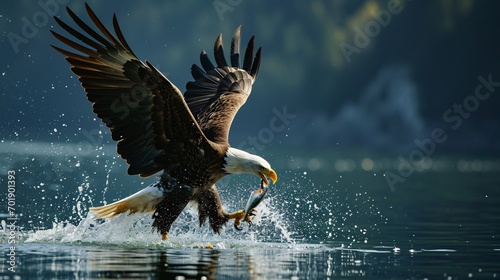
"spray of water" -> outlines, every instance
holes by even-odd
[[[377,224],[384,223],[384,218],[375,207],[371,198],[363,190],[362,186],[358,187],[360,191],[346,193],[338,186],[316,186],[305,177],[296,177],[287,185],[281,185],[271,190],[263,201],[257,208],[257,214],[252,218],[253,226],[243,224],[244,231],[236,231],[230,221],[219,235],[213,233],[208,225],[198,227],[198,216],[196,206],[189,204],[173,225],[167,241],[161,241],[160,235],[152,230],[152,214],[121,215],[112,219],[95,219],[93,213],[88,211],[88,205],[91,205],[94,196],[101,197],[100,193],[89,193],[91,189],[88,184],[82,184],[74,201],[73,212],[75,217],[79,217],[78,222],[61,221],[55,220],[51,229],[30,231],[25,238],[25,242],[57,242],[83,244],[103,244],[132,247],[190,248],[203,247],[209,244],[219,249],[267,247],[274,246],[287,248],[313,244],[329,244],[333,246],[344,246],[349,249],[355,244],[367,244],[370,234],[377,233]],[[222,191],[225,209],[241,209],[246,198],[239,199]]]
[[[80,218],[80,222],[76,223],[55,221],[51,229],[31,231],[26,235],[25,242],[53,242],[95,244],[112,244],[122,246],[157,247],[203,247],[210,244],[218,248],[250,247],[281,244],[280,246],[289,246],[295,243],[293,232],[289,231],[289,224],[284,213],[275,204],[275,197],[269,196],[257,207],[258,213],[252,218],[253,226],[244,225],[244,231],[235,231],[230,221],[220,235],[214,234],[207,224],[199,228],[196,205],[189,205],[173,224],[168,240],[162,242],[159,234],[152,230],[152,221],[151,214],[120,215],[112,219],[95,219],[94,213],[88,211],[88,206],[92,203],[93,195],[89,194],[89,184],[85,183],[78,188],[79,192],[74,201],[73,213]],[[226,201],[225,206],[230,209],[242,207],[230,201]]]

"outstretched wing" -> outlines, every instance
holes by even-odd
[[[113,140],[117,141],[117,152],[129,163],[128,174],[139,174],[144,178],[161,170],[176,166],[184,159],[215,151],[201,130],[178,89],[150,63],[143,63],[135,55],[126,42],[117,22],[116,16],[113,17],[113,24],[117,39],[101,22],[86,3],[87,13],[101,34],[97,32],[85,23],[67,7],[67,12],[84,33],[78,31],[56,18],[57,23],[70,34],[85,44],[84,46],[51,30],[55,37],[68,46],[84,54],[78,54],[53,46],[58,51],[66,56],[66,60],[73,66],[72,71],[77,75],[87,94],[88,100],[93,103],[93,110],[111,130]]]
[[[191,68],[192,75],[195,80],[187,83],[187,90],[184,95],[184,98],[207,138],[217,143],[223,144],[227,144],[228,140],[228,136],[231,124],[239,108],[244,104],[251,92],[252,86],[256,78],[259,69],[261,56],[261,48],[259,48],[254,58],[254,50],[255,40],[253,36],[249,42],[246,49],[243,61],[243,66],[241,69],[239,64],[240,48],[240,41],[241,25],[236,30],[231,41],[230,58],[230,67],[225,58],[222,43],[222,35],[219,35],[214,46],[214,54],[216,66],[212,64],[205,51],[201,52],[200,59],[202,68],[195,64]]]

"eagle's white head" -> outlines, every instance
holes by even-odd
[[[266,160],[259,156],[255,155],[249,153],[235,148],[229,147],[226,153],[225,159],[225,163],[223,168],[227,173],[232,174],[245,173],[250,174],[254,174],[260,177],[265,183],[266,185],[270,184],[267,178],[268,176],[274,183],[278,180],[276,172],[272,169],[270,165]]]

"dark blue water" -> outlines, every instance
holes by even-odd
[[[387,173],[400,174],[392,165],[397,157],[372,157],[311,151],[302,151],[284,156],[274,155],[276,169],[281,170],[279,183],[271,187],[254,220],[254,225],[238,233],[230,225],[219,235],[215,235],[206,227],[198,228],[196,212],[191,208],[187,209],[174,224],[169,240],[163,241],[152,231],[150,215],[121,216],[109,221],[97,221],[86,215],[90,206],[113,201],[134,192],[149,182],[123,176],[123,164],[105,147],[99,150],[99,158],[92,155],[78,158],[78,162],[43,151],[46,156],[33,155],[33,150],[44,150],[42,143],[37,148],[24,152],[2,152],[2,218],[0,268],[1,279],[153,279],[157,278],[188,279],[331,279],[357,278],[394,279],[493,279],[500,276],[500,160],[486,156],[479,158],[448,156],[429,158],[415,166],[415,171],[392,186],[387,180]],[[225,208],[231,211],[243,207],[251,189],[255,189],[258,182],[253,177],[233,176],[220,183],[219,187]],[[15,170],[15,207],[16,227],[13,234],[9,225],[12,221],[8,211],[8,173]],[[63,163],[76,166],[65,172]],[[208,243],[215,248],[206,250]]]
[[[496,278],[498,274],[498,265],[492,264],[492,259],[499,257],[494,252],[472,253],[441,249],[427,251],[394,253],[390,248],[380,248],[373,250],[359,250],[337,249],[310,245],[287,248],[280,244],[257,244],[252,247],[225,249],[172,248],[141,248],[116,246],[82,245],[40,244],[20,244],[18,250],[20,258],[17,275],[33,279],[110,279],[121,278],[150,279],[168,277],[180,279],[210,279],[313,279],[369,277],[379,279],[456,279],[473,278],[477,279]],[[14,279],[15,274],[4,271],[1,275],[9,277],[3,279]],[[472,257],[478,258],[475,265],[466,261]]]

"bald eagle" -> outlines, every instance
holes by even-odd
[[[67,7],[68,14],[80,29],[80,32],[56,17],[55,21],[66,31],[81,42],[67,38],[52,30],[52,34],[60,41],[78,52],[71,52],[52,45],[72,66],[71,70],[78,76],[95,113],[111,131],[112,140],[117,141],[117,152],[128,164],[128,174],[148,177],[161,171],[159,181],[126,198],[108,205],[90,208],[97,218],[110,218],[124,213],[153,212],[153,227],[166,240],[173,223],[189,202],[197,202],[200,227],[208,218],[211,229],[217,234],[230,219],[235,219],[235,225],[247,217],[242,209],[230,214],[224,211],[215,183],[228,174],[248,173],[258,175],[267,186],[270,178],[274,184],[277,180],[277,175],[266,160],[259,156],[231,147],[227,141],[231,124],[237,112],[249,96],[260,66],[261,48],[254,54],[254,36],[247,45],[241,68],[240,65],[240,38],[241,26],[237,28],[231,42],[229,65],[225,59],[221,35],[216,39],[214,47],[215,66],[204,51],[200,53],[201,67],[195,64],[190,68],[194,81],[187,82],[185,95],[151,63],[139,60],[124,38],[115,15],[113,19],[114,35],[106,28],[87,4],[85,5],[87,13],[98,31],[88,25]]]

